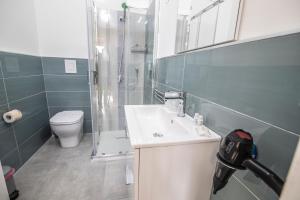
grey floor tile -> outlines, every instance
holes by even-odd
[[[20,191],[20,200],[105,200],[129,200],[132,196],[132,186],[127,186],[125,183],[125,168],[127,160],[107,161],[91,161],[90,157],[92,149],[92,135],[85,135],[79,146],[75,148],[65,149],[60,148],[56,140],[52,138],[18,171],[15,178],[17,186]]]

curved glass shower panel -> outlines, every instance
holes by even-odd
[[[119,16],[117,12],[105,10],[99,10],[98,15],[98,28],[97,45],[96,47],[98,51],[97,57],[98,61],[98,76],[99,112],[99,126],[100,131],[120,130],[119,121],[119,107],[118,76],[118,51],[119,46],[118,37],[118,30],[119,26],[118,19]]]
[[[144,70],[145,36],[145,15],[138,13],[132,13],[127,9],[125,13],[121,11],[99,9],[97,17],[97,40],[96,44],[97,52],[98,74],[98,95],[99,109],[98,113],[99,131],[99,138],[96,157],[101,157],[127,155],[131,152],[129,141],[125,131],[125,118],[124,105],[129,104],[143,104]]]

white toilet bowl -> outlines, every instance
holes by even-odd
[[[63,148],[75,147],[79,144],[83,134],[83,123],[84,115],[83,111],[61,111],[63,112],[56,113],[50,120],[50,125],[52,130],[58,137]]]

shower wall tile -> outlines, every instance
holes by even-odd
[[[24,76],[37,75],[42,75],[41,60],[41,58],[37,56],[32,56],[17,54],[0,52],[0,61],[2,64],[3,75],[5,78],[12,77]]]
[[[8,111],[8,105],[6,104],[1,106],[0,107],[0,117],[1,115],[0,120],[0,134],[2,130],[7,128],[8,126],[4,121],[2,116],[3,116],[4,113]]]
[[[5,79],[5,84],[7,89],[7,93],[8,99],[10,102],[30,96],[44,91],[44,84],[43,77],[44,76],[41,75],[37,76],[31,76],[16,78],[11,78]]]
[[[44,76],[45,82],[45,87],[46,91],[89,91],[88,78],[88,76],[72,76],[66,75],[62,76],[52,75],[46,75]]]
[[[49,57],[42,57],[42,61],[44,74],[48,74],[63,75],[65,74],[65,66],[64,61],[65,59],[76,60],[77,73],[75,74],[66,74],[68,75],[72,76],[73,75],[84,75],[88,76],[88,59],[71,58],[67,58]]]
[[[20,123],[35,115],[43,110],[47,108],[46,94],[43,92],[38,94],[22,100],[11,103],[10,106],[11,109],[17,109],[21,111],[22,113],[22,119],[16,123]]]
[[[15,169],[19,169],[22,165],[22,162],[20,158],[19,152],[17,148],[15,148],[15,149],[11,151],[13,152],[8,153],[6,156],[1,159],[1,163],[2,165],[6,165],[14,167]]]
[[[39,130],[31,137],[23,143],[20,147],[20,153],[22,161],[22,162],[26,162],[43,144],[47,141],[49,137],[50,127],[51,126],[47,125]]]
[[[70,106],[72,107],[66,107],[61,106],[57,107],[49,107],[49,111],[50,117],[51,117],[57,113],[63,111],[76,110],[80,110],[84,112],[84,119],[87,120],[91,120],[91,107],[80,107],[80,106],[78,107],[74,106],[76,107]]]
[[[75,107],[81,106],[85,106],[90,104],[90,99],[89,92],[47,92],[48,105],[49,107],[58,106],[77,106]]]
[[[21,144],[27,139],[33,135],[40,129],[43,127],[44,127],[49,124],[49,120],[48,111],[49,110],[45,109],[28,119],[23,121],[22,122],[15,125],[14,128],[18,144],[20,145]]]
[[[300,107],[299,103],[300,95],[300,34],[294,34],[288,36],[268,39],[220,48],[202,52],[203,51],[187,54],[186,61],[184,84],[184,90],[191,93],[231,108],[246,114],[296,133],[300,135]]]
[[[257,198],[252,195],[247,189],[240,184],[236,178],[231,178],[225,188],[219,191],[218,192],[217,194],[212,196],[211,200],[257,200]]]
[[[9,128],[4,131],[0,133],[0,158],[1,158],[7,154],[11,151],[16,148],[16,142],[11,128]]]
[[[213,130],[221,136],[225,136],[233,130],[236,129],[242,129],[251,133],[252,133],[254,140],[258,150],[258,155],[257,160],[266,166],[271,166],[272,170],[284,179],[287,175],[289,167],[293,157],[295,148],[297,147],[299,137],[296,135],[270,125],[258,120],[239,113],[235,111],[216,104],[204,99],[188,94],[186,103],[187,105],[186,112],[193,117],[195,112],[201,113],[204,117],[204,124],[209,128]],[[259,197],[262,199],[276,199],[276,194],[250,172],[247,171],[243,172],[241,171],[236,173],[238,178]]]
[[[51,117],[58,112],[66,110],[80,110],[84,111],[84,118],[85,116],[84,125],[84,132],[91,132],[91,123],[88,121],[91,120],[90,101],[89,83],[88,70],[88,59],[69,58],[43,57],[42,59],[44,74],[45,89],[47,96],[48,108],[50,117]],[[64,59],[71,59],[76,60],[77,70],[77,74],[66,74],[65,71]]]
[[[144,89],[144,104],[151,104],[152,96],[152,87],[150,84],[149,86],[145,86]]]
[[[12,109],[19,109],[22,113],[22,119],[14,123],[10,124],[5,123],[1,116],[0,120],[0,157],[2,164],[11,166],[17,169],[22,166],[27,159],[21,159],[20,149],[20,145],[23,145],[23,142],[27,141],[41,129],[44,127],[49,126],[47,104],[45,94],[44,83],[41,58],[36,56],[17,54],[12,53],[0,52],[0,108],[0,115]],[[50,129],[48,132],[44,132],[44,138],[48,139],[51,135]],[[43,144],[41,142],[35,146],[33,153]]]
[[[6,104],[7,103],[6,94],[5,88],[4,85],[4,80],[2,79],[0,79],[0,95],[1,93],[0,98],[0,105]]]
[[[192,117],[196,111],[204,116],[205,125],[222,136],[226,135],[234,129],[241,128],[252,133],[258,150],[258,160],[263,164],[277,173],[282,179],[286,178],[300,134],[300,108],[299,104],[300,94],[300,33],[289,35],[243,43],[212,49],[196,51],[178,55],[178,60],[185,60],[185,64],[172,69],[176,71],[169,72],[170,68],[175,65],[176,56],[160,59],[157,69],[159,83],[155,82],[155,86],[163,91],[176,88],[180,89],[180,85],[183,81],[183,90],[187,92],[186,111]],[[215,200],[236,199],[278,199],[277,195],[259,179],[249,171],[240,171],[235,173],[235,177],[230,179],[229,184],[216,195],[212,195],[211,199]],[[183,80],[179,77],[182,72]]]
[[[158,82],[169,85],[170,86],[179,90],[180,90],[182,89],[182,85],[184,65],[184,56],[178,55],[180,56],[176,56],[165,58],[163,58],[158,61],[158,67],[157,71],[158,75]]]
[[[92,133],[92,121],[90,120],[84,120],[83,129],[84,133]]]

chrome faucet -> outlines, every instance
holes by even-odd
[[[164,95],[164,100],[165,102],[169,100],[177,100],[176,106],[177,112],[177,116],[180,117],[184,117],[185,115],[185,94],[186,93],[182,92],[168,91],[170,92],[165,92]]]
[[[184,103],[184,99],[180,99],[179,102],[177,112],[177,116],[180,117],[184,117],[185,115]]]

